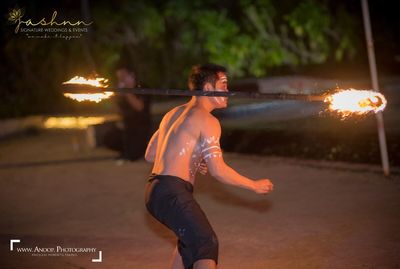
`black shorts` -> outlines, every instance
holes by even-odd
[[[218,263],[218,240],[206,216],[193,196],[193,184],[178,177],[166,175],[156,175],[152,174],[147,185],[145,198],[146,200],[146,206],[151,215],[175,233],[178,238],[178,250],[183,260],[185,269],[193,268],[193,264],[198,260],[203,259],[211,259]]]

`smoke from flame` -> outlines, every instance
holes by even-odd
[[[338,113],[343,117],[346,117],[352,115],[363,115],[372,112],[376,113],[380,111],[383,111],[386,106],[387,102],[386,98],[380,93],[375,91],[363,90],[347,89],[349,90],[342,90],[329,96],[325,98],[324,102],[329,103],[329,109]]]

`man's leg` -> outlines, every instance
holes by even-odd
[[[182,262],[182,257],[181,257],[177,248],[178,247],[175,247],[172,258],[171,264],[169,268],[174,269],[184,269],[183,260]]]
[[[215,261],[211,259],[203,259],[196,261],[194,264],[194,269],[217,269]]]

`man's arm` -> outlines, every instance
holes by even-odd
[[[201,132],[201,139],[200,144],[202,152],[202,155],[207,164],[210,174],[218,180],[224,183],[240,187],[254,191],[257,193],[264,194],[272,190],[273,184],[267,179],[258,180],[254,181],[238,173],[224,162],[220,145],[219,140],[221,133],[221,128],[218,120],[214,117],[210,115],[207,119]]]
[[[159,130],[157,130],[153,135],[150,140],[147,147],[145,154],[145,160],[152,163],[156,160],[155,159],[157,148],[159,132]]]

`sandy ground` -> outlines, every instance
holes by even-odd
[[[90,151],[82,147],[78,150],[82,137],[72,132],[51,131],[35,136],[22,137],[0,143],[0,268],[129,268],[152,269],[167,268],[167,264],[175,242],[173,234],[151,218],[145,210],[143,202],[145,180],[151,167],[143,161],[118,165],[111,157],[115,154],[105,150]],[[218,234],[220,242],[220,268],[231,269],[281,269],[344,268],[400,268],[400,179],[398,175],[387,179],[380,175],[379,167],[270,157],[260,157],[226,154],[226,162],[243,174],[253,178],[270,177],[275,185],[275,191],[268,196],[259,196],[248,191],[224,185],[207,176],[198,177],[195,187],[195,195]],[[93,253],[60,253],[56,256],[37,252],[27,253],[17,252],[23,247],[55,247],[97,248]],[[20,243],[14,244],[14,250],[10,252],[10,239],[21,239]],[[91,260],[97,258],[102,250],[102,263],[95,263]]]

